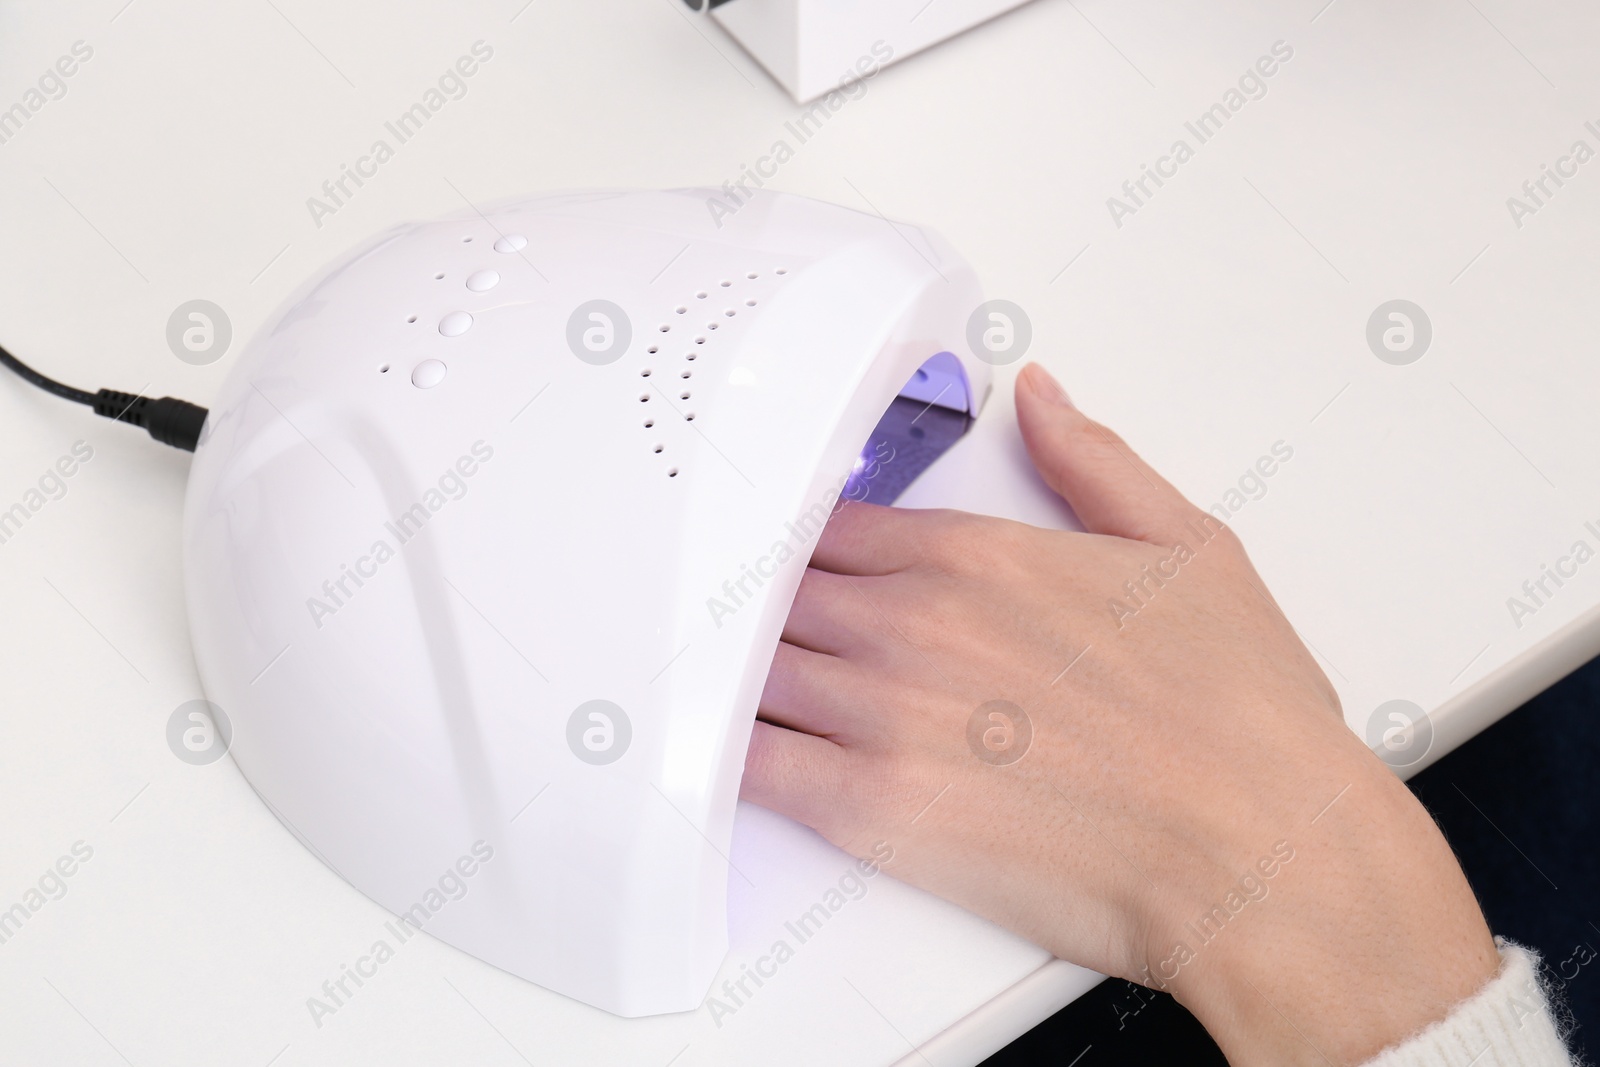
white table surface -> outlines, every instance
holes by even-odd
[[[1517,627],[1505,601],[1600,523],[1594,306],[1600,160],[1590,161],[1519,228],[1505,201],[1600,123],[1600,9],[1591,4],[1465,0],[1162,3],[1040,0],[879,75],[783,167],[773,186],[931,225],[967,254],[991,292],[1028,310],[1036,356],[1198,502],[1214,503],[1278,440],[1295,454],[1233,519],[1269,584],[1338,687],[1354,729],[1393,697],[1434,709],[1434,759],[1600,649],[1600,562],[1590,562]],[[438,1063],[973,1064],[1097,980],[976,918],[886,877],[875,879],[738,1012],[623,1021],[532,986],[427,937],[412,939],[335,1015],[314,1026],[305,1000],[382,935],[385,915],[294,841],[226,760],[194,768],[169,753],[163,731],[174,707],[200,695],[182,605],[178,536],[187,457],[13,381],[0,381],[0,508],[11,506],[80,439],[94,456],[0,551],[0,876],[3,909],[81,840],[93,855],[0,949],[0,1059],[7,1063],[408,1064]],[[0,343],[69,382],[208,401],[231,361],[194,368],[167,351],[164,323],[180,302],[206,297],[227,310],[238,348],[303,276],[379,227],[546,188],[718,186],[766,150],[798,110],[727,37],[671,0],[320,4],[302,0],[100,0],[86,4],[0,3],[0,109],[81,39],[94,55],[0,150]],[[848,860],[808,831],[750,807],[742,811],[733,858],[758,888],[735,881],[729,974],[758,956],[844,873]],[[960,506],[1058,525],[1071,521],[1028,471],[1009,402],[1010,367],[979,426],[903,502]],[[334,216],[315,226],[304,202],[479,39],[494,58]],[[1279,39],[1294,58],[1119,229],[1105,204]],[[1393,297],[1416,301],[1434,324],[1431,350],[1408,367],[1379,362],[1363,336],[1372,309]]]

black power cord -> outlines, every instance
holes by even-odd
[[[155,399],[102,388],[93,394],[56,381],[34,370],[0,346],[0,363],[33,385],[61,398],[91,407],[97,415],[145,428],[152,438],[162,443],[192,452],[197,446],[209,409],[172,397]]]

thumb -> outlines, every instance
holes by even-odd
[[[1033,463],[1047,484],[1067,501],[1089,532],[1157,543],[1173,543],[1193,534],[1183,528],[1188,522],[1206,517],[1127,446],[1115,433],[1081,413],[1053,377],[1037,364],[1028,364],[1017,378],[1015,400],[1021,433]]]

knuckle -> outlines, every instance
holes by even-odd
[[[976,573],[994,574],[997,567],[1025,566],[1036,546],[1032,543],[1037,530],[1022,523],[967,512],[949,511],[944,513],[930,531],[925,543],[926,557],[941,571],[956,576],[964,576]]]
[[[927,557],[943,570],[961,570],[971,560],[974,553],[982,549],[981,524],[974,515],[952,510],[940,510],[930,524],[924,544]]]
[[[881,825],[902,817],[907,805],[914,801],[916,795],[914,784],[921,778],[918,773],[919,761],[901,752],[881,756],[876,766],[861,775],[856,807],[858,812],[870,822]]]
[[[1248,559],[1244,544],[1232,526],[1218,522],[1214,516],[1196,509],[1195,523],[1210,535],[1209,545],[1220,550],[1231,558],[1241,561]]]

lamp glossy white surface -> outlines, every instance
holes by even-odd
[[[982,299],[971,270],[931,233],[796,196],[759,192],[730,217],[713,218],[705,191],[549,195],[462,218],[403,226],[370,243],[303,288],[243,354],[213,406],[189,483],[185,528],[186,599],[205,692],[232,719],[234,759],[282,822],[348,882],[419,928],[520,976],[624,1016],[696,1008],[725,952],[729,838],[748,737],[776,643],[819,530],[879,417],[898,393],[976,414],[987,393],[989,368],[967,350],[967,320]]]

